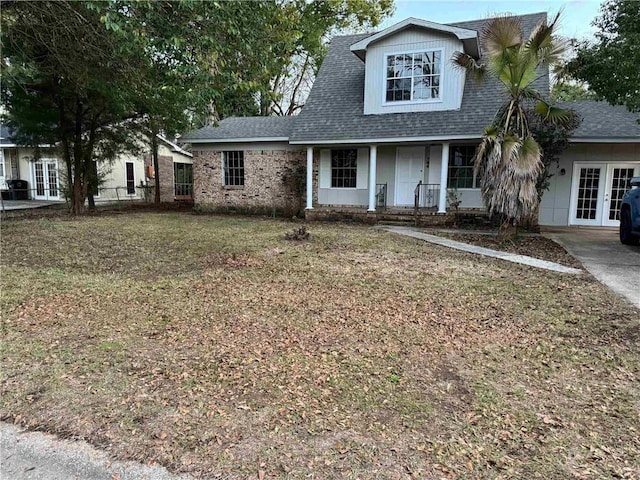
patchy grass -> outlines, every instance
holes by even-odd
[[[360,226],[311,224],[309,242],[289,242],[282,239],[292,223],[241,218],[146,213],[67,220],[55,219],[9,221],[2,224],[2,418],[63,435],[83,438],[121,458],[158,462],[173,470],[204,478],[530,478],[563,479],[639,478],[640,474],[640,347],[640,312],[587,276],[577,278],[483,258]]]

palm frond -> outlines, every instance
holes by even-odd
[[[451,60],[453,65],[466,71],[472,78],[478,82],[483,81],[486,76],[486,66],[477,62],[474,58],[462,52],[455,52]]]
[[[544,119],[549,121],[556,125],[567,126],[573,122],[575,118],[575,113],[571,110],[553,106],[544,101],[539,100],[534,109],[535,113]]]
[[[518,153],[514,159],[513,164],[515,172],[522,177],[527,177],[537,179],[542,167],[541,158],[541,151],[539,145],[532,136],[528,136],[520,144]]]
[[[541,22],[534,29],[528,39],[523,46],[523,53],[529,58],[536,61],[536,63],[549,65],[554,63],[566,52],[569,47],[570,42],[565,39],[561,39],[555,36],[554,33],[560,14],[558,12],[551,23]]]
[[[522,43],[521,28],[520,22],[514,16],[501,16],[493,19],[487,24],[483,31],[483,35],[486,51],[490,57],[499,55],[506,50],[519,47]]]

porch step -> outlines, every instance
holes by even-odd
[[[410,224],[414,224],[415,222],[415,218],[411,217],[413,218],[399,218],[392,220],[380,220],[376,222],[377,225],[388,226],[406,226]]]

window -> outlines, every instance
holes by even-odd
[[[224,184],[226,186],[244,186],[244,151],[224,151],[223,156]]]
[[[340,150],[331,150],[331,188],[356,188],[357,180],[357,149],[342,149]]]
[[[0,177],[4,177],[5,176],[5,172],[4,155],[2,149],[0,149]]]
[[[126,162],[126,189],[128,195],[135,195],[136,192],[135,187],[134,164],[133,162]]]
[[[440,98],[440,86],[442,54],[440,50],[422,52],[397,54],[387,56],[386,73],[386,102],[411,101],[421,101],[436,100]]]
[[[174,184],[175,196],[192,196],[193,184],[193,165],[185,163],[174,163]]]
[[[447,187],[459,189],[470,188],[479,188],[474,173],[474,164],[476,147],[471,145],[464,146],[451,146],[449,154],[449,162]]]

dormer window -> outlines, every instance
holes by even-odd
[[[440,101],[441,69],[443,51],[439,49],[426,51],[386,55],[386,93],[385,98],[386,102],[417,102]]]

